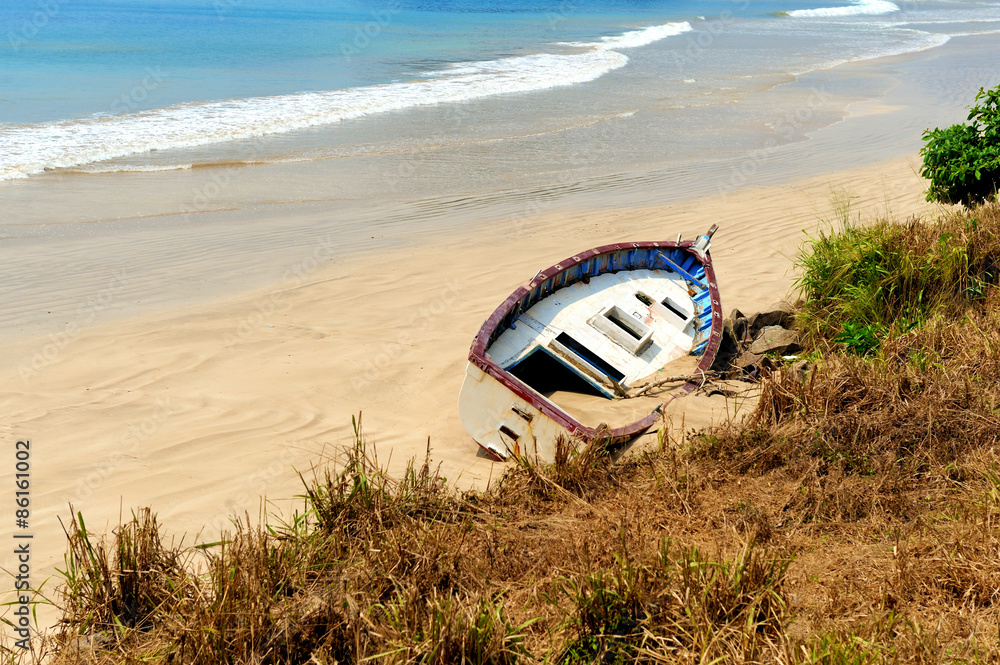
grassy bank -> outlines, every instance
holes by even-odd
[[[992,205],[930,222],[850,224],[808,242],[801,257],[803,304],[797,324],[809,345],[807,370],[779,368],[761,380],[758,404],[746,420],[615,461],[597,447],[566,451],[551,468],[517,463],[485,493],[450,492],[429,461],[415,463],[401,479],[382,472],[358,422],[354,446],[336,466],[305,479],[304,510],[286,523],[239,521],[224,541],[193,549],[166,545],[154,515],[144,509],[104,540],[88,533],[81,515],[68,528],[64,624],[46,646],[54,662],[287,663],[749,663],[824,664],[996,662],[1000,659],[1000,379],[1000,295],[994,257],[1000,256],[1000,209]]]

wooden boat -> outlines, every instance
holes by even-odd
[[[672,366],[694,357],[699,363],[688,375],[703,373],[711,366],[720,343],[722,324],[721,302],[709,251],[716,225],[693,241],[640,242],[606,245],[582,252],[540,272],[510,295],[483,324],[473,343],[458,403],[463,426],[490,457],[500,461],[514,454],[552,462],[558,437],[568,435],[586,440],[601,438],[613,443],[628,441],[656,423],[665,400],[633,420],[619,425],[615,409],[623,406],[635,390]],[[585,392],[608,406],[609,417],[596,425],[583,425],[556,396]],[[668,400],[697,388],[697,381],[687,381],[667,395]]]

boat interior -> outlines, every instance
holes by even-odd
[[[486,350],[494,362],[547,399],[568,393],[604,400],[626,397],[630,390],[677,360],[699,353],[706,343],[711,326],[711,313],[703,280],[704,268],[691,257],[691,264],[685,270],[664,256],[665,268],[622,270],[580,279],[543,297],[517,316]]]

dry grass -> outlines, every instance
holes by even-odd
[[[319,663],[501,663],[528,662],[757,663],[946,662],[947,650],[970,659],[981,648],[980,663],[996,656],[996,589],[1000,587],[996,530],[1000,507],[998,477],[951,488],[905,490],[919,513],[902,520],[879,499],[865,509],[822,509],[800,489],[821,478],[843,491],[855,476],[818,475],[815,468],[783,467],[761,474],[739,475],[664,450],[618,463],[618,483],[588,501],[568,490],[540,493],[502,496],[439,494],[434,512],[413,510],[414,488],[366,466],[366,478],[383,494],[381,506],[395,506],[395,516],[358,515],[363,524],[343,523],[331,532],[316,515],[303,516],[296,524],[269,528],[243,523],[222,544],[196,552],[172,550],[141,516],[110,536],[115,550],[122,534],[135,532],[164,548],[156,561],[188,561],[188,567],[169,574],[171,593],[149,604],[143,622],[124,630],[110,608],[124,605],[73,603],[54,648],[54,662]],[[114,558],[105,565],[75,571],[91,585],[124,573]],[[501,487],[531,486],[533,475],[549,470],[513,468]],[[150,599],[168,575],[144,575]],[[373,540],[357,536],[374,525],[380,530]],[[80,649],[79,635],[99,636]]]
[[[863,353],[843,342],[836,317],[855,306],[841,289],[834,300],[814,293],[803,321],[816,323],[810,373],[778,370],[763,379],[757,408],[750,421],[693,436],[682,445],[615,459],[597,444],[581,448],[564,440],[555,465],[542,467],[520,459],[485,494],[448,491],[427,458],[396,479],[384,473],[357,422],[354,447],[337,464],[305,480],[305,510],[285,523],[238,521],[223,541],[200,549],[166,545],[154,516],[143,510],[103,540],[87,533],[81,516],[69,525],[63,625],[46,646],[53,663],[587,663],[931,664],[1000,662],[1000,298],[981,271],[982,294],[945,284],[949,297],[916,311],[904,302],[888,313],[874,346]],[[945,222],[965,229],[969,267],[989,265],[982,254],[1000,217],[993,207]],[[896,231],[877,228],[873,237],[852,231],[870,250],[878,236],[896,243]],[[903,233],[940,238],[940,228],[908,223]],[[938,253],[939,240],[913,246]]]

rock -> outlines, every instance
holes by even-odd
[[[744,370],[753,369],[759,365],[764,356],[760,354],[755,354],[748,351],[742,354],[734,363],[735,366]]]
[[[746,340],[748,328],[748,320],[739,309],[734,308],[729,315],[724,321],[724,333],[727,329],[736,341],[741,342]]]
[[[737,358],[733,364],[743,375],[751,379],[759,378],[765,372],[774,369],[775,365],[771,359],[761,354],[755,354],[749,351],[745,351],[739,358]]]
[[[101,632],[98,632],[72,637],[62,646],[61,652],[68,655],[72,655],[77,659],[83,659],[85,655],[92,657],[96,651],[101,649],[111,644],[113,640],[107,633]],[[83,660],[89,661],[90,657]]]
[[[795,309],[794,305],[786,301],[780,301],[761,311],[748,317],[748,324],[751,336],[756,339],[757,335],[762,329],[772,326],[778,326],[784,328],[789,328],[793,324],[795,316]]]
[[[720,346],[716,354],[715,359],[710,369],[714,371],[723,372],[729,371],[733,364],[733,360],[743,352],[745,335],[747,327],[747,320],[738,309],[733,309],[728,317],[724,320]]]
[[[756,336],[754,341],[749,350],[751,353],[761,355],[771,353],[782,355],[799,352],[801,348],[798,334],[794,331],[788,330],[780,326],[774,325],[762,328]]]

